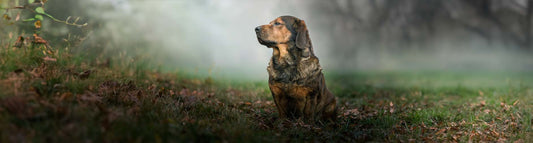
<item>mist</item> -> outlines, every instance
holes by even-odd
[[[325,72],[376,71],[517,71],[531,71],[533,66],[533,58],[530,51],[507,41],[502,31],[482,24],[483,20],[465,22],[481,28],[488,27],[488,37],[468,30],[456,22],[450,22],[450,18],[462,19],[465,12],[453,9],[443,15],[437,10],[434,15],[427,17],[412,14],[419,13],[415,1],[406,1],[404,7],[390,10],[389,15],[382,16],[384,12],[375,10],[388,8],[387,1],[346,1],[342,0],[330,2],[295,0],[288,1],[204,0],[93,0],[80,2],[78,5],[90,7],[79,13],[87,13],[88,22],[97,18],[101,21],[89,37],[107,37],[107,42],[103,47],[124,49],[128,52],[140,47],[145,58],[152,60],[164,69],[171,71],[178,70],[219,77],[232,77],[258,79],[267,79],[266,69],[272,50],[258,43],[253,29],[257,26],[265,24],[279,16],[291,15],[306,21],[315,51]],[[455,7],[451,1],[445,8]],[[102,39],[92,38],[92,42],[97,42]],[[373,21],[380,21],[380,28]],[[421,8],[427,12],[429,8]],[[518,5],[525,3],[518,1]]]
[[[253,28],[266,23],[281,15],[292,15],[306,19],[307,15],[300,9],[293,9],[289,7],[279,7],[283,1],[266,1],[262,2],[256,1],[233,0],[223,1],[166,1],[162,0],[156,1],[117,1],[93,0],[93,4],[113,6],[112,10],[96,12],[92,16],[107,15],[102,31],[106,34],[142,36],[149,44],[150,57],[157,59],[165,68],[205,73],[209,70],[212,75],[227,76],[232,76],[236,75],[250,77],[263,77],[267,75],[265,71],[272,50],[258,44]],[[115,42],[126,42],[130,41],[130,36],[114,36]],[[316,41],[316,45],[324,45],[323,42]]]

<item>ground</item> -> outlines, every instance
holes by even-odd
[[[363,72],[325,71],[328,86],[338,99],[339,112],[337,121],[312,123],[279,119],[266,81],[235,80],[193,76],[187,73],[163,72],[137,66],[130,62],[119,63],[106,60],[85,60],[81,57],[60,50],[48,51],[44,48],[18,48],[2,47],[0,54],[0,115],[0,142],[61,142],[65,141],[90,142],[217,142],[225,141],[236,142],[318,141],[323,142],[383,141],[392,142],[478,142],[482,141],[515,142],[533,142],[533,106],[533,74],[524,72],[468,71],[401,72],[367,71]]]

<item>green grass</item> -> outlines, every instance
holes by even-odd
[[[97,142],[262,142],[295,141],[299,142],[316,141],[326,142],[371,141],[409,142],[414,141],[458,142],[503,141],[511,142],[519,140],[526,142],[532,141],[533,75],[526,73],[513,73],[482,71],[468,72],[327,72],[326,77],[329,87],[338,99],[339,117],[336,122],[307,123],[299,121],[287,121],[279,119],[266,81],[233,80],[212,78],[203,78],[184,73],[163,73],[152,70],[148,63],[121,61],[121,57],[115,58],[110,66],[59,50],[48,56],[58,61],[43,61],[42,49],[29,47],[21,49],[1,47],[0,54],[0,114],[0,142],[83,142],[88,141]],[[86,79],[82,77],[81,72],[92,71]]]
[[[532,135],[531,116],[531,96],[533,92],[531,85],[531,76],[524,73],[502,73],[477,71],[479,72],[430,72],[408,73],[395,72],[391,73],[355,73],[340,75],[330,75],[330,85],[347,107],[360,109],[361,129],[368,129],[369,138],[384,138],[392,140],[402,140],[407,141],[411,139],[418,140],[449,141],[453,140],[458,141],[491,141],[504,140],[509,141],[520,140],[532,140],[528,136]],[[369,112],[366,116],[362,111]],[[389,111],[394,108],[393,114]]]

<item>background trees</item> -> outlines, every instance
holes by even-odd
[[[532,0],[398,0],[394,1],[386,0],[294,0],[288,1],[274,0],[266,2],[239,0],[214,1],[210,0],[191,1],[95,0],[81,1],[56,0],[47,2],[46,11],[56,17],[64,19],[69,16],[81,17],[80,21],[90,23],[86,30],[58,24],[43,24],[47,30],[45,37],[54,36],[52,43],[64,43],[65,37],[82,37],[70,39],[84,39],[79,49],[72,50],[79,53],[105,53],[110,57],[119,53],[140,53],[152,58],[161,58],[162,64],[170,67],[207,68],[217,67],[233,69],[252,69],[245,73],[262,72],[270,53],[257,44],[252,28],[281,15],[293,15],[306,20],[318,55],[329,69],[333,68],[342,70],[407,69],[461,69],[474,67],[482,69],[522,69],[533,66],[529,54],[533,48],[531,40]]]
[[[394,61],[403,60],[405,56],[387,60],[386,57],[393,57],[404,52],[413,53],[422,52],[416,55],[407,54],[406,57],[423,55],[428,54],[438,56],[429,56],[416,60],[405,60],[414,64],[422,60],[429,60],[443,54],[451,56],[447,58],[439,59],[431,64],[438,64],[449,59],[466,59],[446,64],[457,65],[474,61],[472,65],[479,65],[486,64],[480,61],[491,61],[481,57],[503,58],[497,61],[515,63],[511,61],[506,61],[510,55],[494,55],[493,51],[520,52],[529,52],[533,49],[531,40],[531,19],[533,11],[533,2],[529,0],[512,0],[508,1],[488,0],[404,0],[400,1],[374,0],[353,1],[349,0],[335,0],[333,1],[314,1],[311,7],[313,15],[318,15],[325,18],[321,23],[321,27],[327,27],[323,32],[331,36],[332,42],[331,46],[332,54],[343,57],[349,62],[339,64],[346,65],[354,60],[368,60],[375,61],[373,57],[385,57],[385,61]],[[370,62],[369,65],[385,64],[388,62]],[[524,59],[523,55],[519,55],[514,61]],[[470,53],[460,57],[452,57],[459,54]],[[493,68],[498,65],[489,65]],[[518,63],[517,67],[523,66]],[[471,54],[472,59],[468,58]]]

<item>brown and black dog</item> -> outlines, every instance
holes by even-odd
[[[269,76],[269,86],[281,118],[297,119],[302,117],[307,120],[322,119],[336,119],[336,100],[333,94],[327,88],[318,58],[314,54],[313,49],[306,25],[304,21],[292,16],[281,16],[270,22],[269,24],[256,27],[255,30],[259,43],[273,49],[273,54],[267,69]]]

